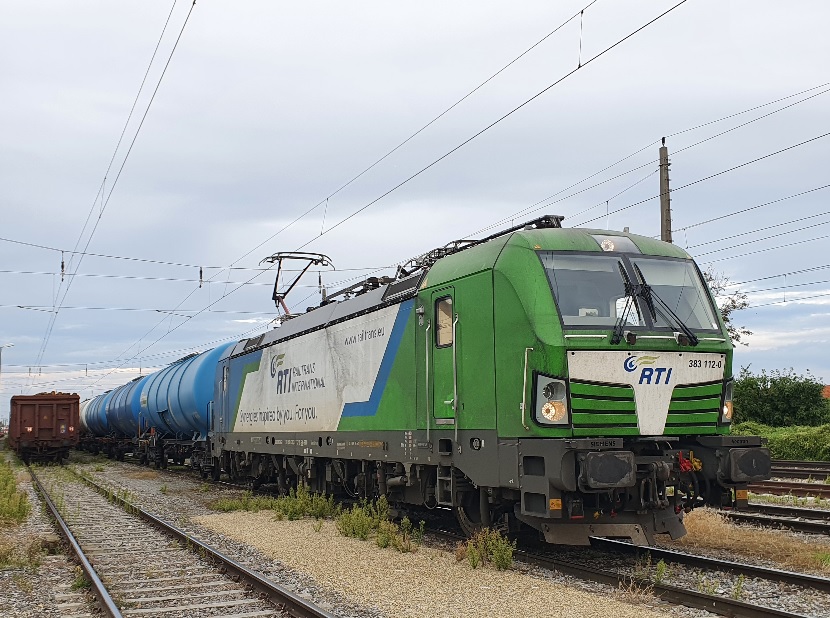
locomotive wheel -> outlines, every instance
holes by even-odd
[[[481,511],[479,503],[479,490],[466,492],[462,495],[459,506],[454,507],[454,512],[457,520],[466,537],[473,537],[478,531],[482,529],[481,515]]]

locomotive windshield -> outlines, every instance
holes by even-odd
[[[687,327],[694,330],[715,330],[719,328],[707,291],[693,263],[688,260],[638,255],[583,253],[564,253],[543,251],[539,254],[551,285],[565,327],[613,327],[623,313],[627,298],[627,287],[630,294],[633,284],[647,284]],[[659,310],[654,317],[642,298],[637,298],[627,317],[625,327],[676,328]]]

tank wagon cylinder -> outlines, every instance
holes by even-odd
[[[107,436],[111,431],[106,414],[106,406],[109,401],[113,391],[111,391],[93,398],[84,409],[82,416],[82,424],[89,433],[96,436]]]
[[[85,415],[88,408],[92,400],[86,400],[80,403],[79,414],[79,420],[80,426],[83,432],[88,433],[90,430],[86,423]]]
[[[139,413],[138,397],[140,393],[143,382],[147,380],[147,376],[137,378],[114,390],[105,411],[106,416],[109,426],[120,436],[138,436]]]
[[[236,344],[231,343],[182,360],[150,376],[141,384],[140,407],[141,416],[147,419],[147,423],[163,433],[191,436],[198,434],[200,440],[206,437],[209,425],[209,405],[213,398],[215,370],[219,359],[227,349]]]

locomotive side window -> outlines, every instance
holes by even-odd
[[[452,297],[444,297],[437,300],[435,304],[436,344],[439,347],[444,347],[452,345],[453,341],[452,323],[453,321]]]

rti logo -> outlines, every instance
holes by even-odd
[[[277,372],[277,367],[282,366],[284,360],[285,354],[281,354],[277,355],[274,355],[271,360],[270,369],[270,374],[272,378],[276,376]]]
[[[633,373],[639,368],[640,370],[640,375],[638,384],[669,384],[671,378],[672,368],[661,367],[655,366],[660,356],[652,356],[642,355],[640,356],[629,356],[624,362],[624,368],[626,372]]]

